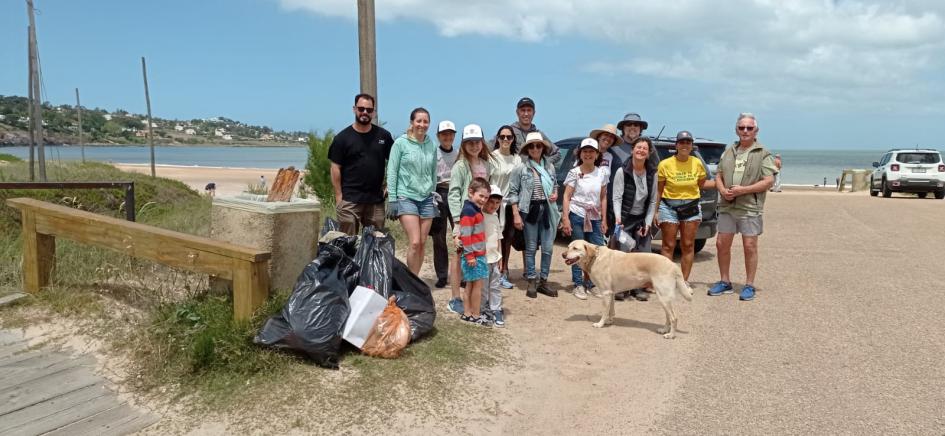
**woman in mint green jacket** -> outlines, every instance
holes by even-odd
[[[389,198],[388,215],[398,218],[407,235],[409,242],[406,262],[408,269],[415,274],[419,274],[424,255],[424,244],[428,236],[433,218],[440,215],[433,196],[436,185],[436,145],[427,133],[430,123],[429,112],[423,108],[415,108],[410,115],[410,126],[405,134],[395,140],[388,159],[387,176],[387,186]]]

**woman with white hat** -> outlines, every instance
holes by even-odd
[[[563,202],[562,232],[573,240],[584,240],[597,245],[604,245],[604,233],[606,229],[607,201],[607,188],[610,172],[600,165],[602,158],[597,140],[590,138],[585,138],[577,149],[580,161],[579,165],[569,170],[564,183],[565,187]],[[574,287],[573,296],[583,300],[587,298],[587,292],[593,285],[578,265],[571,265]]]
[[[526,137],[522,150],[524,165],[515,169],[511,174],[508,200],[513,206],[513,216],[515,229],[524,230],[525,242],[525,270],[528,286],[526,294],[529,298],[537,298],[538,292],[551,297],[557,297],[557,291],[548,287],[547,280],[550,273],[553,245],[560,219],[560,213],[556,205],[558,192],[554,165],[548,157],[552,145],[538,132],[531,132]],[[541,250],[541,263],[539,272],[535,267],[535,258],[539,246]]]
[[[613,124],[606,124],[600,128],[592,130],[588,136],[598,141],[599,149],[602,157],[600,167],[606,169],[608,176],[608,192],[612,192],[615,176],[624,162],[616,154],[617,147],[623,143],[623,140],[618,133],[618,129]],[[608,194],[607,201],[606,228],[604,234],[609,236],[613,229],[616,217],[614,215],[616,211],[613,207],[612,200]]]

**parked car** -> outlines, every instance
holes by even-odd
[[[874,170],[870,178],[870,196],[877,196],[881,191],[883,197],[887,198],[891,196],[893,192],[902,192],[917,193],[920,198],[926,198],[930,192],[938,199],[945,199],[945,165],[939,152],[931,149],[894,149],[885,153],[879,162],[873,162]]]
[[[713,238],[717,233],[717,216],[718,192],[714,190],[702,190],[700,203],[702,209],[703,219],[697,232],[694,249],[697,253],[702,250],[706,244],[707,240]],[[709,179],[714,178],[715,170],[722,153],[727,145],[703,138],[695,138],[693,155],[706,163],[706,169]],[[584,137],[573,137],[556,142],[563,157],[561,164],[557,172],[557,180],[559,187],[559,193],[563,194],[564,190],[563,184],[568,171],[574,166],[576,157],[574,151]],[[653,139],[659,160],[675,155],[675,138],[662,137]],[[700,152],[705,148],[708,152],[710,165]],[[558,196],[558,206],[561,210],[563,203],[563,195]],[[661,235],[658,231],[654,237],[654,241],[661,240]],[[654,249],[658,250],[659,244],[654,244]]]

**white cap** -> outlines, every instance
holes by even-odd
[[[483,138],[482,130],[480,126],[476,124],[468,124],[463,128],[462,141],[481,139]]]
[[[448,120],[445,120],[440,122],[438,126],[437,133],[440,133],[446,131],[451,131],[456,132],[456,129],[454,123]]]
[[[585,138],[581,143],[579,147],[579,150],[584,148],[586,147],[590,147],[596,150],[599,150],[599,146],[598,141],[592,138]]]
[[[503,197],[502,189],[498,186],[493,184],[492,186],[491,184],[491,190],[490,197],[492,196],[496,196]]]

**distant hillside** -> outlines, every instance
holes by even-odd
[[[304,141],[309,133],[299,131],[295,132],[273,131],[270,127],[250,125],[224,117],[186,120],[152,118],[152,126],[156,143],[172,145],[294,145]],[[99,108],[91,109],[83,106],[82,118],[83,142],[93,144],[130,144],[147,142],[147,115],[134,114],[120,109],[111,112]],[[0,145],[28,145],[28,101],[26,97],[0,95]],[[78,121],[76,108],[69,105],[54,106],[47,102],[43,106],[44,135],[48,144],[74,144],[78,139]]]

